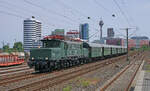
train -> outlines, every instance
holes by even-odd
[[[0,67],[4,67],[17,65],[22,64],[24,63],[24,59],[25,59],[24,53],[20,52],[21,53],[17,52],[14,52],[10,54],[8,53],[0,53]]]
[[[78,42],[74,41],[68,41],[56,39],[42,39],[42,47],[38,48],[32,48],[30,51],[30,57],[28,62],[27,62],[29,67],[32,68],[34,68],[35,71],[44,72],[51,71],[59,69],[62,69],[79,65],[84,64],[86,64],[92,62],[98,61],[98,60],[107,58],[114,57],[126,54],[127,52],[127,48],[122,46],[107,45],[103,44],[91,43],[82,41]]]

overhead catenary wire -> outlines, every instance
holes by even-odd
[[[0,4],[1,4],[0,7],[4,8],[5,9],[11,10],[12,13],[12,11],[16,13],[21,12],[19,10],[11,8],[11,7],[6,6],[1,3]],[[29,14],[22,12],[23,13],[22,16],[28,16]],[[31,16],[31,15],[30,14],[30,16]]]
[[[74,23],[77,22],[75,23],[80,23],[78,21],[71,18],[62,14],[47,8],[41,6],[37,4],[30,2],[32,1],[26,0],[22,0],[25,2],[33,6],[41,9],[48,12],[48,13],[58,15],[56,16],[60,16],[68,20],[69,20]]]
[[[99,31],[97,31],[97,32],[89,36],[89,39],[93,38],[94,36],[95,38],[96,33],[97,35]]]
[[[96,0],[92,0],[96,5],[103,9],[108,13],[115,16],[115,14],[110,10],[103,5],[99,2]]]
[[[21,16],[14,13],[10,13],[10,12],[0,10],[0,13],[12,16],[23,19],[26,17],[22,16]]]
[[[128,7],[126,2],[123,0],[122,3],[123,6],[125,11],[127,14],[127,15],[132,23],[132,24],[136,25],[134,21],[134,19],[129,12],[129,9],[126,8]]]
[[[1,5],[2,3],[5,5],[11,6],[14,8],[7,7],[2,5],[0,7],[10,8],[7,10],[11,10],[14,11],[18,13],[23,13],[23,15],[32,16],[39,16],[37,17],[45,23],[45,24],[56,27],[56,25],[51,23],[48,21],[47,22],[48,18],[47,20],[45,16],[42,16],[38,13],[34,11],[32,11],[22,7],[19,7],[19,6],[9,2],[3,1],[1,1]],[[70,23],[71,22],[65,21],[62,22],[66,22]],[[60,24],[56,24],[59,26],[60,26]],[[60,21],[62,20],[57,20]],[[17,9],[14,9],[15,8]]]
[[[21,9],[22,11],[21,12],[26,12],[29,11],[28,13],[29,13],[33,15],[35,12],[34,13],[31,13],[31,11],[28,10],[23,8],[23,7],[19,7],[17,5],[13,4],[14,3],[6,2],[6,1],[0,1],[1,2],[1,4],[4,4],[12,7],[15,8],[19,10]],[[11,8],[12,9],[12,8]],[[33,11],[32,11],[33,12]]]
[[[74,8],[73,8],[67,4],[63,2],[61,1],[63,0],[55,0],[58,2],[66,8],[69,9],[71,9],[71,13],[73,14],[75,12],[79,14],[86,19],[90,20],[88,21],[96,22],[96,20],[94,20],[94,19],[86,15],[82,12]],[[87,18],[89,17],[90,19]],[[94,29],[96,30],[95,27]],[[93,26],[93,23],[92,24]]]
[[[96,22],[95,21],[97,20],[95,20],[90,17],[90,18],[89,20],[88,18],[89,16],[86,15],[82,12],[76,9],[65,3],[61,0],[56,0],[57,2],[61,4],[61,6],[64,6],[64,8],[69,9],[71,10],[68,12],[73,13],[71,14],[78,16],[76,14],[78,14],[85,18],[86,19],[90,21]],[[81,20],[80,18],[79,20]],[[91,24],[93,25],[93,23]],[[75,13],[75,12],[76,12],[77,13]],[[94,28],[95,27],[93,27],[93,28]]]
[[[16,13],[5,12],[5,11],[2,11],[1,13],[5,14],[12,15],[12,16],[20,17],[20,18],[25,19],[26,17],[22,16],[19,15],[19,14],[16,14]],[[17,8],[17,6],[14,5],[13,3],[12,6],[13,6]],[[24,11],[26,12],[26,9],[24,9],[24,11],[20,11],[24,13]],[[48,25],[55,26],[53,23],[52,25],[51,24],[48,24]],[[19,10],[20,8],[18,8],[18,10],[15,10],[15,11],[19,11],[20,12]],[[9,3],[10,6],[11,4]],[[28,15],[28,13],[26,15]],[[25,15],[25,14],[22,14]],[[14,9],[12,8],[12,9]],[[30,13],[32,13],[30,12]],[[7,3],[8,4],[8,3]],[[22,7],[21,7],[22,8]],[[18,12],[17,12],[18,13]]]
[[[132,24],[136,25],[134,21],[133,17],[131,16],[128,9],[127,8],[127,2],[126,4],[124,0],[122,0],[122,4],[125,8],[124,9],[127,14],[127,15],[129,18],[129,19],[132,23]],[[136,34],[138,30],[137,27],[137,25],[136,27],[136,28],[133,32],[133,33],[130,34],[132,35]],[[130,35],[129,36],[130,38]]]
[[[13,11],[17,13],[24,13],[21,15],[30,16],[34,16],[35,13],[37,13],[23,8],[21,7],[19,7],[11,3],[5,1],[1,1],[1,4],[3,3],[4,4],[17,8],[17,9],[10,8],[5,6],[2,6],[2,5],[0,7],[3,7],[9,9],[7,10],[11,10],[11,13]],[[54,24],[49,23],[45,23],[45,21],[40,15],[36,14],[38,17],[39,15],[39,17],[44,23],[48,25],[55,26]],[[28,17],[24,17],[24,19],[26,18]],[[29,13],[30,13],[30,14],[29,15]]]
[[[129,14],[125,14],[125,13],[120,6],[116,0],[113,0],[116,5],[119,9],[121,13],[128,24],[130,28],[131,26],[131,22],[132,18]],[[137,28],[134,32],[133,30],[133,33],[130,34],[129,37],[133,35],[135,35],[136,31],[137,33]],[[123,2],[122,0],[122,4],[125,4],[124,0]],[[128,19],[129,16],[131,19]],[[127,11],[126,13],[128,13]],[[127,17],[127,15],[128,15],[128,16]]]
[[[27,17],[25,17],[20,15],[10,12],[0,10],[0,13],[3,14],[15,17],[19,18],[23,20]],[[50,25],[45,24],[46,26],[44,27],[48,27]],[[53,26],[52,24],[51,26]]]
[[[73,14],[75,12],[79,14],[86,19],[91,20],[92,22],[96,22],[97,20],[94,19],[90,17],[91,16],[88,16],[82,12],[74,8],[63,2],[61,1],[63,0],[55,0],[57,1],[62,5],[68,9],[68,8],[71,9],[71,13]],[[89,17],[89,19],[87,18]],[[96,28],[95,30],[97,30]]]
[[[95,22],[96,20],[93,19],[93,18],[91,18],[90,16],[88,16],[82,12],[74,8],[73,8],[65,3],[66,3],[62,2],[62,0],[57,0],[58,2],[61,3],[61,5],[62,5],[67,8],[72,10],[71,12],[72,12],[72,15],[73,13],[76,12],[74,15],[78,13],[79,14],[86,19],[90,18],[91,21]],[[73,11],[75,11],[73,12]]]
[[[14,16],[18,18],[21,18],[23,20],[27,18],[26,15],[29,16],[33,16],[28,14],[29,13],[21,12],[19,10],[20,8],[17,9],[7,7],[3,5],[0,5],[0,7],[2,7],[9,10],[5,11],[0,11],[0,13],[5,14],[12,16]],[[44,24],[43,28],[50,26],[56,27],[55,26],[54,24],[48,24],[44,22]],[[10,6],[14,6],[16,8],[17,6],[9,4],[11,3],[4,2],[6,4]],[[21,15],[18,13],[23,13]],[[10,10],[9,12],[7,11]],[[2,3],[1,2],[1,4],[2,4]],[[43,20],[42,19],[42,21],[43,21]]]
[[[63,6],[68,9],[72,15],[76,15],[76,13],[72,12],[74,11],[69,9],[71,9],[73,8],[69,6],[60,0],[55,0],[59,3],[60,3],[61,6]]]
[[[92,18],[88,19],[88,16],[84,14],[76,9],[75,9],[61,1],[62,0],[57,0],[57,2],[58,2],[66,8],[68,9],[68,8],[72,10],[71,12],[73,15],[75,11],[76,12],[83,16],[84,18],[92,21],[95,22],[95,20],[91,19]],[[95,35],[94,33],[92,37],[89,38],[95,37],[93,36]],[[97,29],[93,27],[93,29],[97,30]],[[73,11],[74,11],[74,12],[73,13]],[[98,32],[99,32],[99,31],[98,30]],[[96,34],[97,34],[97,33],[96,32]]]
[[[121,8],[119,4],[118,4],[116,0],[113,0],[119,9],[119,10],[127,22],[129,26],[130,25],[131,25],[129,20],[125,13],[124,12]],[[100,7],[102,8],[109,13],[113,13],[108,9],[106,8],[100,3],[96,0],[94,0],[92,1],[96,3],[94,4],[96,4]],[[119,32],[121,36],[125,36],[124,35]],[[123,1],[123,3],[124,3],[124,2]]]
[[[121,13],[128,24],[130,26],[131,26],[130,22],[128,18],[120,6],[116,0],[113,0],[116,5]]]

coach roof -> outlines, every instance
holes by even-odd
[[[89,47],[101,47],[114,48],[127,48],[123,46],[110,45],[102,44],[92,43],[84,42],[84,46],[85,45]]]

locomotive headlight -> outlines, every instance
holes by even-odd
[[[34,57],[32,57],[32,60],[34,60]]]
[[[48,60],[48,57],[44,58],[47,60]]]

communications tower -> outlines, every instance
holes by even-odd
[[[100,42],[102,39],[102,28],[104,24],[103,20],[101,19],[99,23],[100,29]]]

